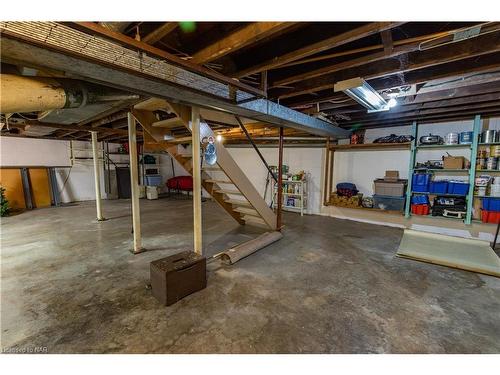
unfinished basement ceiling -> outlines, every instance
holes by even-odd
[[[141,40],[143,44],[152,46],[175,56],[185,62],[230,79],[234,78],[243,85],[261,92],[271,101],[307,115],[301,119],[350,130],[370,127],[406,125],[415,120],[422,122],[434,122],[470,118],[476,114],[488,117],[500,114],[500,23],[458,22],[186,22],[127,22],[107,28],[117,33]],[[342,92],[333,92],[334,83],[355,77],[362,77],[383,96],[389,91],[397,92],[399,106],[392,111],[370,114],[361,106]],[[122,128],[127,125],[122,118],[114,119],[113,110],[89,114],[87,120],[77,116],[60,123],[56,118],[52,123],[90,124],[98,128]],[[206,120],[219,131],[233,134],[236,139],[246,140],[231,115],[221,113]],[[240,116],[264,108],[258,98],[240,102]],[[267,124],[256,116],[246,121],[251,127],[275,129],[281,123]],[[289,130],[289,136],[312,136],[304,127]],[[127,106],[117,105],[115,112],[123,111]],[[260,136],[273,136],[272,131]],[[75,134],[85,139],[85,133]],[[124,135],[114,141],[127,139]],[[467,34],[475,37],[462,38]]]

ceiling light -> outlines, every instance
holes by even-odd
[[[388,107],[391,108],[395,107],[398,103],[396,99],[393,96],[392,99],[391,97],[387,103]]]
[[[389,110],[388,104],[383,97],[363,79],[360,77],[338,82],[334,86],[334,91],[337,92],[342,91],[356,101],[368,109],[368,113]]]
[[[217,133],[216,140],[219,142],[221,142],[223,138],[222,135],[218,134]]]

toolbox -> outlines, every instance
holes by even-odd
[[[466,201],[465,197],[456,197],[438,196],[434,198],[434,202],[432,208],[432,216],[443,216],[446,209],[448,213],[449,212],[466,212],[467,210]]]
[[[150,274],[152,293],[155,298],[161,303],[168,306],[173,304],[184,297],[197,291],[204,289],[207,283],[206,278],[206,258],[191,251],[185,251],[174,255],[154,261],[150,263]]]

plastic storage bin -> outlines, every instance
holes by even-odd
[[[491,198],[487,197],[489,198],[483,198],[482,201],[482,206],[483,210],[496,212],[500,212],[500,198]]]
[[[484,223],[491,223],[498,224],[500,221],[500,212],[489,211],[485,210],[481,210],[481,221]]]
[[[448,181],[443,181],[431,181],[429,184],[429,192],[432,193],[442,194],[446,194],[448,189]]]
[[[412,190],[416,192],[428,192],[429,190],[429,183],[431,179],[432,174],[420,173],[414,173],[412,177]]]
[[[161,186],[162,182],[161,179],[161,175],[147,175],[145,176],[146,180],[146,185],[149,186]]]
[[[395,197],[385,196],[373,195],[374,203],[374,208],[385,210],[398,211],[403,211],[405,203],[405,197]]]
[[[461,181],[449,181],[448,184],[447,192],[448,194],[461,195],[467,195],[467,194],[469,190],[469,183]]]
[[[428,204],[429,204],[429,197],[426,195],[413,195],[411,199],[411,203],[415,205]]]
[[[429,205],[427,204],[412,204],[411,207],[411,212],[416,215],[428,215],[430,211]]]
[[[375,195],[386,196],[396,196],[400,197],[404,196],[406,189],[407,180],[387,181],[382,179],[374,180],[374,191]]]

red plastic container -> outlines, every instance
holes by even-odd
[[[485,210],[481,210],[481,219],[483,223],[489,223],[498,224],[500,221],[500,212],[490,211]]]
[[[428,215],[430,210],[429,209],[429,205],[425,204],[412,204],[411,206],[411,210],[413,214],[418,215]]]

